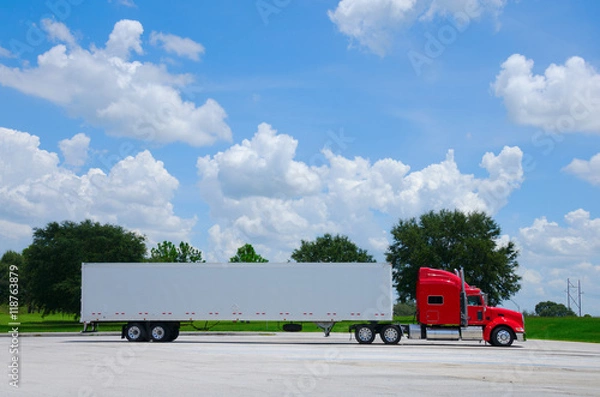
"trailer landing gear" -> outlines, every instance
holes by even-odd
[[[325,322],[323,323],[314,323],[321,329],[322,329],[325,335],[325,337],[328,337],[329,336],[331,331],[335,324],[335,322]]]
[[[93,322],[86,322],[85,324],[84,322],[84,327],[82,333],[88,333],[97,332],[97,323]]]

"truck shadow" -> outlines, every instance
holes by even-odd
[[[483,343],[445,342],[401,342],[396,345],[387,345],[381,342],[376,341],[371,344],[360,344],[353,340],[330,339],[305,341],[301,340],[270,340],[267,338],[263,340],[216,340],[211,337],[206,340],[202,340],[202,336],[194,336],[193,340],[188,336],[169,343],[151,342],[137,342],[133,343],[123,339],[108,340],[104,339],[94,340],[96,338],[89,338],[63,341],[62,343],[75,344],[121,344],[125,343],[133,345],[153,345],[166,346],[172,344],[178,345],[183,344],[192,344],[196,345],[201,344],[209,345],[213,344],[220,345],[288,345],[292,346],[303,345],[309,346],[316,345],[337,346],[335,345],[354,346],[357,348],[398,348],[409,349],[412,347],[438,349],[438,348],[455,349],[496,349],[500,350],[513,349],[524,349],[523,345],[517,344],[507,347],[498,347]]]

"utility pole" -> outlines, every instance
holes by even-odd
[[[571,301],[577,307],[578,311],[578,316],[581,317],[582,313],[582,293],[580,280],[577,280],[577,284],[572,283],[568,277],[567,282],[567,308],[571,310]]]

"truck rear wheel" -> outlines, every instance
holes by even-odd
[[[155,323],[150,325],[150,336],[152,341],[157,342],[165,342],[170,340],[170,335],[171,327],[164,323]]]
[[[125,336],[128,341],[133,342],[140,342],[147,341],[146,328],[143,323],[127,323],[125,330]]]
[[[169,337],[168,341],[170,342],[173,341],[178,338],[180,331],[180,325],[178,324],[174,324],[173,326],[172,324],[169,330]]]
[[[490,341],[492,345],[497,346],[501,346],[506,347],[511,346],[514,340],[514,335],[512,331],[508,327],[504,326],[499,326],[493,330]]]
[[[372,327],[368,325],[358,325],[355,330],[355,337],[359,344],[369,344],[373,342],[375,338],[375,333]]]
[[[401,338],[401,333],[399,327],[395,325],[388,324],[382,327],[380,333],[381,338],[385,344],[398,344]]]

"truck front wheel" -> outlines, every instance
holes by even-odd
[[[368,325],[358,325],[355,330],[355,337],[359,344],[369,344],[373,342],[375,338],[375,333],[372,327]]]
[[[398,344],[401,338],[401,333],[399,327],[395,325],[388,324],[383,327],[380,332],[380,336],[385,344]]]
[[[128,323],[125,328],[125,336],[128,341],[133,342],[140,342],[147,341],[146,329],[143,323]]]
[[[511,346],[514,340],[514,335],[512,331],[508,327],[504,326],[499,326],[493,330],[490,341],[492,345],[506,347]]]

